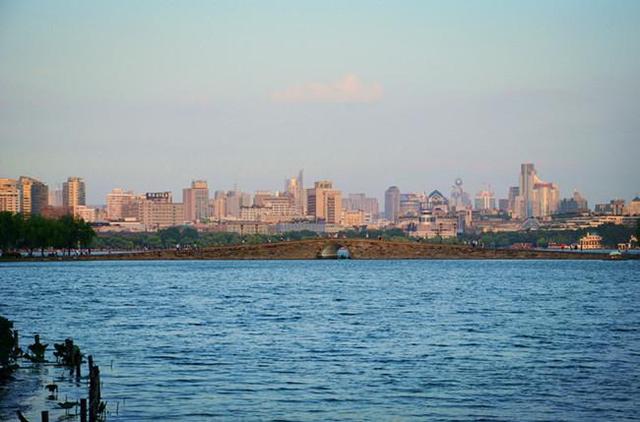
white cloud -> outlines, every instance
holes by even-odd
[[[315,102],[338,103],[363,103],[374,102],[378,100],[382,97],[383,91],[382,84],[375,82],[366,85],[356,74],[348,74],[337,81],[328,83],[316,82],[311,82],[300,85],[293,85],[272,94],[272,99],[277,102]]]

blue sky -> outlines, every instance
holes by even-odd
[[[116,186],[142,191],[179,190],[195,178],[207,178],[212,189],[229,189],[236,185],[246,190],[280,188],[283,179],[304,167],[307,181],[329,177],[346,192],[365,192],[379,197],[387,186],[396,184],[404,191],[448,190],[455,177],[461,176],[472,193],[489,183],[501,198],[509,185],[516,184],[520,162],[535,162],[542,178],[559,184],[564,197],[577,187],[593,204],[614,197],[630,198],[639,192],[640,110],[640,1],[484,1],[314,2],[112,1],[103,3],[80,1],[0,2],[0,176],[35,175],[54,186],[71,174],[86,177],[90,203],[102,203],[109,189]]]

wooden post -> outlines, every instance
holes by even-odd
[[[84,398],[80,400],[80,422],[87,422],[87,399]]]
[[[49,422],[49,412],[47,411],[42,411],[41,414],[41,422]]]
[[[76,379],[81,377],[81,366],[82,356],[80,351],[79,348],[75,349],[74,358],[73,358],[75,366],[76,375]]]
[[[89,387],[89,422],[96,422],[98,415],[98,410],[100,406],[101,401],[100,384],[100,371],[98,366],[91,366],[90,374]]]

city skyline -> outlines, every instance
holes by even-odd
[[[264,191],[279,192],[287,192],[282,187],[282,179],[289,180],[288,176],[280,178],[280,184],[276,183],[270,186],[248,187],[242,186],[237,183],[222,185],[210,183],[211,178],[201,177],[192,177],[177,181],[173,181],[167,185],[152,184],[145,187],[133,182],[126,182],[122,185],[111,185],[104,193],[100,191],[96,192],[91,186],[90,177],[82,176],[66,176],[61,180],[55,182],[35,176],[38,172],[31,171],[24,174],[0,174],[0,178],[32,177],[48,185],[50,191],[62,190],[68,177],[81,177],[88,187],[86,194],[86,204],[93,206],[104,206],[106,196],[114,189],[137,192],[153,192],[166,191],[171,192],[174,198],[181,198],[188,184],[201,181],[208,185],[208,191],[212,194],[217,191],[234,191],[252,193]],[[464,191],[472,196],[487,191],[493,192],[496,199],[508,199],[510,187],[519,185],[519,172],[512,175],[512,181],[502,190],[489,183],[480,183],[467,180],[463,177],[457,176],[444,186],[425,185],[421,188],[413,189],[391,183],[386,186],[382,186],[373,191],[359,190],[350,190],[343,187],[348,184],[327,176],[323,177],[305,176],[311,182],[304,185],[304,189],[313,187],[313,181],[324,180],[331,180],[345,194],[363,193],[378,200],[382,205],[384,202],[386,189],[396,185],[402,193],[411,192],[417,192],[428,193],[434,190],[440,190],[448,196],[457,179],[464,182]],[[589,190],[587,185],[584,189],[578,188],[568,188],[556,183],[559,187],[560,198],[570,198],[574,192],[578,192],[587,198],[591,204],[608,202],[612,199],[623,199],[628,201],[640,195],[640,190],[631,192],[625,195],[604,194],[603,198],[595,198],[588,195]],[[547,177],[545,172],[545,178],[557,182],[553,177]],[[414,182],[410,186],[416,186],[420,183]],[[469,186],[478,186],[473,189]],[[516,167],[520,169],[520,163]],[[539,169],[536,163],[536,171]]]
[[[560,186],[564,197],[575,188],[595,202],[637,194],[640,121],[637,99],[640,95],[640,30],[635,19],[640,12],[639,2],[521,2],[464,4],[421,2],[388,6],[381,2],[242,4],[231,2],[173,4],[142,1],[126,8],[114,3],[98,5],[23,1],[0,5],[0,56],[5,58],[0,69],[1,176],[28,174],[52,184],[71,175],[82,175],[90,187],[88,203],[96,203],[115,185],[141,191],[169,189],[176,194],[192,179],[206,179],[213,187],[255,189],[279,186],[283,177],[302,167],[311,179],[330,178],[346,192],[366,192],[380,199],[386,186],[397,185],[406,190],[445,189],[459,176],[473,193],[486,183],[505,193],[520,162],[537,162],[541,172]]]

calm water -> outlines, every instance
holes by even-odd
[[[0,264],[0,313],[13,319],[25,344],[36,331],[49,343],[72,336],[102,367],[104,399],[110,403],[110,420],[204,420],[214,418],[252,420],[632,420],[640,414],[640,262],[518,261],[405,261],[183,262],[115,262]],[[12,418],[18,401],[30,416],[40,410],[41,386],[62,373],[59,369],[49,366],[22,370],[14,384],[22,388],[0,393],[0,420]],[[66,388],[70,399],[78,399],[77,390]],[[54,411],[53,420],[63,413]]]

